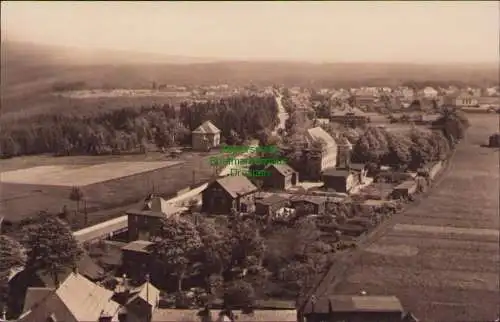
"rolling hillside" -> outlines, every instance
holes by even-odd
[[[61,99],[56,99],[50,95],[53,84],[59,82],[82,82],[89,88],[117,87],[122,88],[142,88],[149,87],[152,81],[175,84],[211,84],[218,83],[247,84],[251,82],[259,84],[312,85],[329,87],[367,85],[390,85],[409,80],[418,81],[462,81],[468,83],[490,83],[498,80],[498,66],[479,65],[475,66],[427,66],[412,64],[382,64],[354,63],[320,64],[293,62],[246,62],[236,61],[218,62],[212,59],[181,57],[165,55],[105,50],[89,50],[74,48],[12,42],[3,42],[1,49],[1,104],[3,116],[13,112],[46,111],[81,104]],[[96,105],[106,106],[106,101]]]

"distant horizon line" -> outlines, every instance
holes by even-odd
[[[2,47],[6,44],[11,43],[38,46],[43,46],[71,50],[83,50],[99,52],[122,53],[132,53],[136,55],[144,55],[157,56],[157,59],[162,58],[179,58],[197,60],[205,62],[187,62],[187,64],[220,63],[273,63],[323,65],[348,64],[354,65],[358,64],[373,65],[402,65],[425,66],[433,66],[437,65],[444,66],[469,65],[496,65],[500,69],[500,59],[496,61],[478,61],[424,62],[398,61],[358,61],[338,60],[334,61],[281,58],[240,58],[236,57],[230,58],[229,57],[223,58],[196,56],[147,51],[138,51],[131,49],[115,49],[107,47],[86,47],[75,45],[66,45],[25,40],[21,40],[5,39],[2,34],[0,45]],[[165,62],[165,64],[173,64],[171,63]]]

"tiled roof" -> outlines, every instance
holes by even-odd
[[[119,304],[111,300],[113,292],[93,283],[81,275],[77,274],[70,274],[57,290],[44,298],[39,302],[32,305],[30,310],[26,312],[19,318],[18,322],[34,322],[45,321],[48,317],[52,315],[60,321],[74,322],[87,321],[97,321],[103,312],[113,316],[112,321],[118,321],[117,314],[119,308]]]
[[[56,292],[57,296],[61,299],[72,314],[78,321],[97,321],[102,312],[103,311],[110,314],[115,315],[119,308],[119,304],[111,300],[113,292],[93,283],[81,275],[77,274],[71,274],[61,285]]]
[[[296,172],[289,165],[285,164],[271,164],[266,168],[275,168],[278,172],[284,176],[287,176]]]
[[[216,134],[221,132],[213,123],[209,121],[206,121],[203,123],[197,128],[193,131],[193,133],[208,134]]]
[[[183,211],[184,208],[175,206],[169,203],[161,197],[157,196],[151,196],[150,198],[146,198],[142,204],[140,205],[141,209],[131,209],[126,212],[127,214],[136,215],[156,217],[168,217],[176,214]]]
[[[330,134],[328,134],[325,130],[320,127],[313,127],[315,128],[308,129],[306,132],[306,139],[309,143],[313,143],[317,142],[328,147],[336,147],[336,143],[335,141]]]
[[[131,242],[124,246],[122,249],[123,250],[138,252],[148,252],[147,250],[148,246],[152,245],[153,243],[148,241],[138,240]]]
[[[227,192],[235,199],[238,195],[242,195],[253,192],[258,190],[256,186],[247,178],[244,176],[228,176],[215,181]]]
[[[138,299],[141,299],[149,304],[152,308],[156,308],[157,302],[158,301],[160,296],[160,292],[155,286],[148,282],[146,282],[139,287],[135,289],[131,290],[131,293],[137,293],[131,297],[127,303],[128,304],[132,303],[133,302]]]

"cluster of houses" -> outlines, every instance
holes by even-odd
[[[260,309],[248,310],[228,310],[216,303],[209,308],[195,309],[173,309],[161,307],[160,290],[147,280],[139,286],[130,285],[126,277],[119,279],[112,290],[90,280],[75,269],[67,275],[58,287],[29,287],[21,314],[16,321],[21,322],[182,322],[202,322],[206,321],[225,322],[281,322],[362,321],[415,322],[419,321],[410,313],[405,311],[397,298],[392,296],[369,296],[365,294],[352,296],[340,295],[317,299],[313,298],[303,303],[298,310],[295,303],[284,301],[259,301],[255,304]],[[0,321],[7,321],[4,316]]]
[[[17,300],[17,311],[21,312],[19,322],[58,321],[97,321],[101,322],[116,321],[179,321],[189,317],[196,321],[204,314],[218,317],[224,321],[230,321],[232,315],[239,315],[238,321],[321,321],[328,315],[362,321],[367,314],[375,312],[388,321],[402,321],[403,312],[397,299],[378,299],[374,297],[350,297],[328,298],[307,306],[298,313],[296,309],[259,309],[250,314],[239,312],[228,314],[215,310],[203,313],[193,310],[160,309],[160,293],[155,285],[164,288],[165,277],[157,270],[150,251],[151,239],[163,218],[180,216],[188,210],[167,201],[158,196],[150,195],[135,208],[127,211],[127,235],[122,243],[118,243],[121,249],[120,271],[126,275],[118,280],[114,290],[103,286],[104,270],[95,264],[89,256],[85,255],[73,270],[62,272],[57,284],[42,272],[20,272],[11,279],[12,289],[18,292],[10,297]],[[306,209],[311,214],[325,214],[327,202],[341,200],[361,187],[370,183],[365,165],[350,163],[351,144],[344,138],[334,138],[319,126],[306,131],[305,136],[304,160],[307,166],[298,171],[287,164],[271,164],[266,167],[270,174],[259,186],[246,176],[227,176],[218,178],[209,183],[201,193],[201,212],[214,215],[228,215],[235,211],[263,216],[278,216],[293,213],[299,209]],[[205,122],[192,134],[199,134],[199,138],[193,139],[200,149],[219,146],[220,132],[211,122]],[[393,193],[405,197],[416,190],[415,180],[409,180],[394,188]],[[300,188],[303,178],[317,183],[318,189],[306,193],[304,188]],[[380,200],[366,200],[366,205],[380,205]],[[142,284],[133,286],[127,284],[127,277]],[[369,301],[378,303],[375,309]]]
[[[499,108],[500,102],[500,87],[476,88],[459,88],[452,86],[445,88],[435,88],[428,86],[419,90],[405,86],[399,86],[394,88],[384,87],[365,87],[346,89],[321,89],[317,91],[323,96],[329,97],[332,104],[332,114],[337,110],[345,110],[344,105],[347,103],[352,107],[378,110],[382,108],[388,108],[392,111],[400,111],[410,107],[414,101],[419,101],[421,105],[432,107],[434,102],[439,106],[445,105],[460,108],[489,108],[494,110]],[[297,101],[298,106],[305,109],[304,104],[310,97],[310,90],[298,88],[293,88],[292,92],[292,100]]]

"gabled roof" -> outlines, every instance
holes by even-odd
[[[183,211],[185,208],[175,206],[169,203],[161,197],[157,196],[151,196],[146,198],[140,206],[140,209],[132,209],[127,211],[126,214],[136,215],[156,217],[168,217],[176,214]]]
[[[253,192],[257,191],[258,189],[247,177],[243,176],[226,176],[226,177],[219,179],[215,181],[229,194],[230,194],[232,198],[236,198],[240,195],[244,195]],[[207,187],[208,188],[211,186]]]
[[[156,308],[157,301],[158,301],[160,296],[160,292],[155,286],[148,282],[145,282],[145,283],[138,287],[138,288],[131,290],[131,293],[136,293],[127,301],[127,305],[139,299],[144,301],[148,303],[152,308]]]
[[[271,164],[267,166],[267,169],[273,168],[277,170],[281,175],[286,176],[290,175],[296,172],[295,170],[288,165],[286,164]]]
[[[140,252],[149,253],[148,249],[147,248],[154,243],[152,242],[140,240],[136,240],[129,243],[123,247],[122,246],[122,250],[137,252]]]
[[[216,134],[222,132],[210,121],[206,121],[203,123],[193,131],[193,133],[208,134]]]
[[[319,143],[327,147],[332,147],[336,146],[336,143],[332,136],[326,132],[323,128],[319,127],[313,127],[315,128],[311,128],[306,131],[306,139],[310,144],[315,143]]]
[[[68,322],[91,321],[98,321],[99,317],[104,313],[114,317],[111,321],[118,321],[117,314],[120,305],[112,300],[113,292],[93,283],[78,273],[73,273],[63,282],[57,290],[52,292],[41,301],[32,305],[30,310],[25,313],[18,321],[21,322],[36,322],[43,321],[52,314],[57,318]]]

